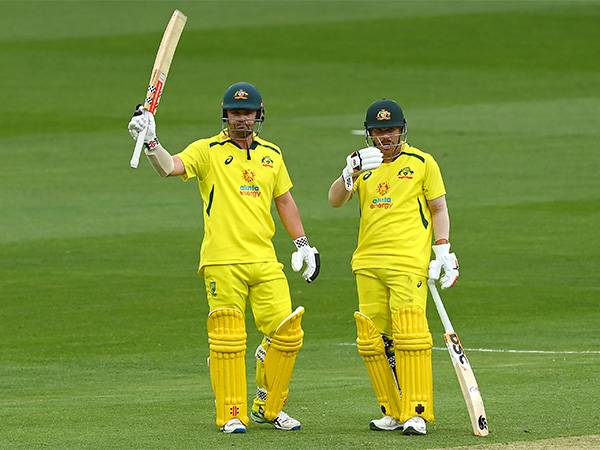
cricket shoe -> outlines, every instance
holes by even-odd
[[[236,433],[245,433],[246,431],[246,426],[239,419],[235,418],[233,418],[227,422],[221,427],[220,431],[227,434]]]
[[[426,422],[422,417],[416,416],[409,419],[405,422],[402,430],[404,435],[426,435]]]
[[[377,419],[372,420],[369,424],[370,429],[374,431],[390,431],[399,430],[403,429],[403,423],[391,416],[387,416]]]
[[[272,421],[267,420],[262,412],[262,408],[257,411],[253,408],[250,415],[251,419],[256,423],[261,424],[267,423],[272,424],[277,430],[291,431],[301,430],[301,423],[297,419],[293,418],[283,411],[281,411],[277,417]]]

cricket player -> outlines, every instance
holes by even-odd
[[[288,387],[297,355],[303,343],[302,316],[305,308],[299,307],[293,311],[287,279],[276,256],[272,241],[275,229],[270,207],[274,202],[281,220],[296,247],[292,257],[292,270],[299,271],[304,267],[303,276],[309,284],[317,278],[320,268],[319,252],[307,240],[298,209],[290,191],[292,185],[280,147],[258,136],[265,114],[261,94],[252,84],[241,82],[231,85],[225,92],[222,103],[222,131],[215,136],[195,141],[173,157],[157,140],[154,116],[139,107],[128,125],[130,133],[135,140],[139,132],[147,128],[145,154],[157,173],[164,177],[180,176],[183,180],[197,178],[203,203],[204,235],[201,247],[199,273],[204,279],[209,307],[208,321],[210,378],[216,405],[216,425],[223,433],[244,433],[248,424],[245,357],[246,343],[245,317],[246,301],[250,303],[257,328],[264,338],[256,351],[256,375],[257,389],[250,415],[254,422],[271,424],[278,430],[299,430],[302,424],[282,411],[288,397]]]
[[[367,110],[364,126],[368,147],[349,155],[341,176],[334,181],[329,191],[329,202],[334,207],[340,207],[357,195],[360,209],[360,227],[357,247],[352,257],[352,269],[355,276],[359,301],[359,312],[355,312],[358,351],[367,367],[376,395],[384,416],[369,423],[372,430],[400,430],[405,434],[426,434],[426,423],[434,420],[431,355],[432,339],[426,318],[427,278],[441,279],[442,288],[452,287],[459,277],[457,257],[450,252],[449,233],[449,218],[445,197],[446,192],[439,168],[433,156],[407,144],[407,123],[401,108],[394,100],[384,99],[372,103]],[[430,263],[432,241],[435,259]]]

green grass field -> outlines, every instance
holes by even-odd
[[[598,384],[600,365],[599,254],[596,233],[600,220],[600,190],[597,182],[600,102],[600,2],[491,1],[335,2],[286,1],[226,2],[1,2],[0,7],[0,60],[2,64],[0,115],[0,440],[1,448],[432,448],[532,441],[580,435],[586,443],[599,433]],[[172,152],[219,129],[220,97],[230,83],[241,80],[256,83],[266,100],[267,120],[262,135],[282,146],[308,234],[322,253],[322,276],[310,287],[286,266],[295,305],[305,305],[305,343],[294,374],[288,412],[303,421],[304,430],[288,434],[251,425],[246,435],[224,436],[213,426],[213,401],[207,371],[206,305],[202,284],[195,274],[202,232],[200,203],[195,184],[158,178],[144,159],[136,172],[127,167],[134,144],[125,129],[133,107],[140,102],[164,26],[176,6],[190,17],[173,63],[157,119],[160,140]],[[491,432],[486,440],[472,436],[465,406],[446,351],[436,350],[433,355],[437,420],[425,438],[370,432],[367,423],[379,413],[366,371],[354,347],[355,331],[352,315],[357,303],[349,261],[357,239],[357,204],[336,211],[327,204],[327,188],[341,170],[345,155],[364,144],[351,130],[360,129],[367,104],[386,95],[402,103],[410,125],[409,143],[435,155],[444,172],[452,221],[452,242],[461,262],[461,280],[453,290],[442,293],[452,320],[466,348],[543,351],[556,353],[469,353],[486,405]],[[280,260],[287,264],[293,247],[280,226],[275,241]],[[435,347],[442,347],[441,326],[431,303],[429,316]],[[249,320],[249,346],[252,350],[260,339]],[[253,379],[252,351],[248,352],[249,382]]]

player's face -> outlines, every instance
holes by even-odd
[[[391,127],[389,128],[376,128],[370,130],[370,135],[376,147],[380,149],[384,155],[384,158],[393,156],[398,148],[402,138],[402,129],[399,127]]]
[[[246,110],[227,110],[228,127],[228,131],[231,137],[243,139],[251,135],[256,121],[258,111]]]

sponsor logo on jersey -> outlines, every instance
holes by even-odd
[[[271,157],[267,155],[262,158],[261,162],[264,167],[267,167],[272,168],[273,166],[273,161]]]
[[[229,165],[233,160],[233,156],[231,155],[230,155],[225,159],[224,163],[225,165]]]
[[[377,197],[379,198],[374,198],[371,203],[370,208],[373,209],[377,208],[380,209],[390,209],[393,205],[393,199],[390,197]]]
[[[249,169],[244,169],[242,172],[242,178],[247,183],[240,186],[240,195],[244,196],[253,197],[259,197],[261,193],[260,191],[260,187],[255,184],[254,185],[254,181],[256,176],[255,172]]]
[[[389,190],[390,189],[390,185],[386,182],[381,182],[383,183],[379,183],[377,187],[377,190],[380,196],[384,196]]]
[[[254,181],[256,174],[255,176],[255,172],[249,169],[244,169],[242,172],[242,176],[244,180],[248,183],[252,183]]]
[[[412,179],[414,174],[414,171],[409,167],[405,167],[400,170],[397,175],[399,179]]]
[[[370,208],[373,209],[377,208],[380,209],[390,209],[393,205],[393,201],[392,197],[386,196],[390,189],[390,185],[386,182],[382,182],[377,185],[376,189],[379,196],[375,198],[371,201]]]
[[[376,119],[379,121],[384,121],[391,120],[391,114],[388,110],[384,109],[380,109],[382,110],[379,110],[376,116]]]
[[[238,89],[234,94],[234,99],[237,100],[247,100],[249,95],[249,93],[242,89]]]

